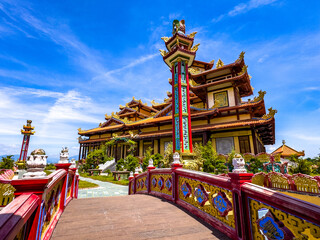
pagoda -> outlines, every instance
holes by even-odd
[[[184,154],[191,154],[195,143],[207,144],[209,140],[218,153],[227,154],[234,150],[239,153],[248,153],[257,154],[265,151],[265,145],[275,144],[275,115],[277,111],[271,108],[266,111],[264,99],[266,91],[259,91],[257,95],[245,101],[241,98],[253,95],[253,90],[251,86],[251,77],[248,73],[248,69],[244,59],[245,52],[241,52],[236,60],[232,63],[226,64],[219,58],[215,65],[213,60],[209,62],[196,60],[196,53],[200,44],[194,44],[195,32],[186,34],[184,21],[174,20],[173,25],[173,32],[171,37],[165,37],[161,39],[165,42],[166,50],[160,50],[163,59],[170,69],[172,77],[168,80],[171,88],[163,102],[158,103],[153,100],[150,105],[134,97],[129,102],[119,106],[119,110],[105,115],[105,121],[95,128],[87,130],[78,129],[80,148],[79,159],[85,159],[88,152],[113,139],[115,144],[107,149],[108,154],[116,159],[125,158],[130,147],[125,143],[130,139],[137,142],[136,156],[143,157],[147,149],[151,147],[154,153],[159,153],[163,155],[168,143],[173,142],[173,149]]]
[[[24,137],[23,138],[22,145],[18,162],[17,161],[18,166],[20,166],[24,165],[27,158],[27,154],[30,140],[30,136],[33,135],[34,135],[35,131],[33,131],[34,129],[35,128],[31,126],[32,120],[27,120],[27,125],[23,125],[23,129],[21,129],[21,133]]]
[[[280,154],[280,158],[285,159],[287,159],[294,155],[298,157],[305,156],[305,154],[304,150],[300,152],[286,145],[286,144],[285,140],[282,140],[282,146],[281,146],[275,150],[270,154],[275,155],[276,155]]]

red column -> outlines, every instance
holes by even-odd
[[[191,121],[190,108],[190,104],[189,87],[189,79],[188,68],[188,64],[186,61],[185,66],[186,81],[187,85],[187,102],[188,118],[189,135],[189,143],[190,153],[194,152],[193,151],[192,140],[192,132]]]
[[[173,141],[173,153],[176,149],[176,145],[175,130],[175,100],[174,84],[175,82],[174,75],[175,75],[174,70],[175,72],[174,62],[172,65],[172,83],[171,81],[172,85],[172,133],[173,139],[172,137]]]
[[[245,214],[244,212],[246,208],[243,204],[241,196],[241,185],[247,182],[251,182],[252,177],[254,173],[228,173],[228,174],[231,179],[232,190],[233,198],[233,208],[235,219],[236,229],[238,236],[239,240],[241,238],[245,238],[246,231],[245,224]]]
[[[183,133],[182,110],[182,98],[181,81],[181,61],[179,61],[178,64],[178,82],[179,100],[179,124],[180,136],[180,140],[179,145],[180,143],[180,151],[183,152],[184,152],[183,145]]]

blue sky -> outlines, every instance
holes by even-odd
[[[276,0],[212,1],[186,1],[180,4],[169,1],[25,1],[0,0],[0,154],[18,154],[21,146],[22,137],[20,129],[27,119],[32,119],[36,132],[30,143],[30,150],[37,148],[44,148],[51,159],[57,159],[62,146],[69,146],[71,156],[78,153],[77,128],[87,129],[95,127],[104,120],[104,114],[118,110],[119,103],[123,105],[134,96],[144,102],[153,100],[160,101],[166,97],[166,91],[171,89],[168,80],[170,73],[157,49],[165,49],[161,36],[170,36],[173,19],[185,19],[187,33],[198,31],[194,42],[201,44],[197,53],[197,60],[208,61],[222,59],[226,64],[235,61],[242,50],[246,52],[245,57],[255,95],[260,90],[268,91],[265,97],[266,108],[272,107],[278,110],[276,117],[276,145],[266,147],[271,152],[285,139],[288,145],[299,150],[305,150],[307,156],[313,157],[320,153],[320,80],[320,1]]]

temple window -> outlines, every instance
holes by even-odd
[[[240,149],[240,153],[250,153],[251,151],[250,147],[250,143],[249,136],[239,136],[239,143]]]
[[[216,148],[218,153],[221,154],[229,154],[234,148],[234,138],[232,137],[222,137],[220,138],[216,138]]]
[[[216,107],[225,107],[229,106],[228,96],[228,92],[226,91],[221,91],[223,92],[218,92],[213,94],[214,100],[214,104],[216,104]]]

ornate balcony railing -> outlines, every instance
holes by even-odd
[[[70,164],[56,164],[57,170],[45,178],[29,178],[16,180],[12,180],[10,184],[15,188],[15,197],[13,201],[0,211],[0,236],[4,239],[50,239],[54,229],[62,213],[67,205],[73,198],[77,198],[79,176],[76,173],[76,168],[69,169]]]
[[[174,167],[170,169],[155,169],[151,166],[148,171],[130,178],[129,185],[129,195],[134,194],[147,194],[159,197],[175,203],[185,209],[190,213],[200,218],[228,236],[233,239],[316,239],[320,239],[320,206],[297,199],[264,187],[255,185],[250,183],[253,174],[249,173],[230,173],[227,175],[216,175],[183,169],[180,167]]]

